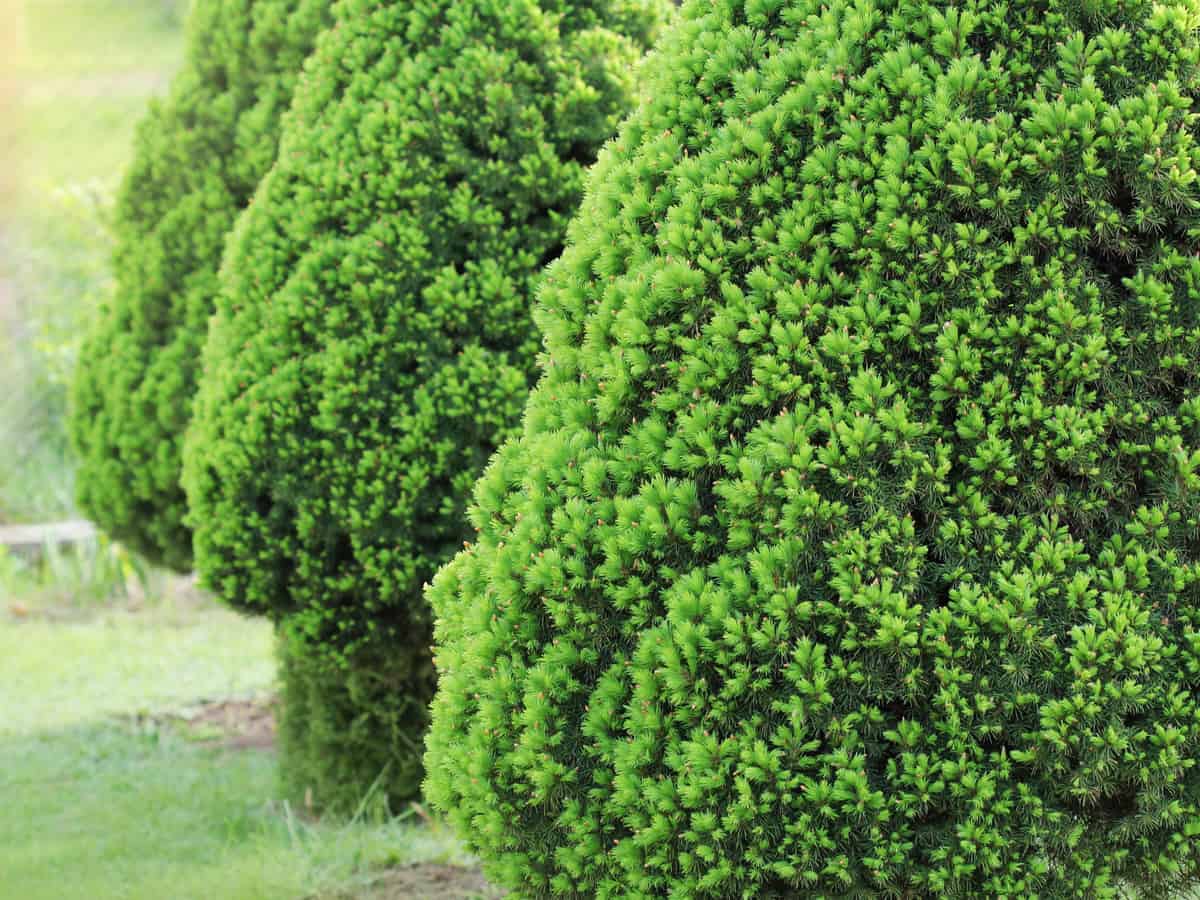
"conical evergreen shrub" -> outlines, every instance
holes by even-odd
[[[120,188],[115,217],[115,294],[84,341],[74,386],[70,430],[79,460],[77,491],[81,509],[105,530],[155,562],[183,571],[191,568],[191,535],[185,523],[186,498],[180,485],[182,437],[190,415],[225,236],[275,158],[281,114],[289,104],[295,79],[319,32],[327,24],[330,0],[196,0],[189,20],[186,58],[165,99],[154,104],[137,131],[133,160]]]
[[[397,799],[419,790],[422,740],[433,683],[430,617],[421,587],[469,536],[464,511],[471,487],[496,446],[514,430],[528,390],[540,339],[531,321],[532,285],[546,262],[556,256],[581,197],[582,173],[630,107],[634,73],[662,7],[658,0],[425,0],[414,2],[343,1],[297,89],[277,160],[229,243],[220,298],[206,346],[204,378],[185,453],[185,478],[196,534],[197,569],[217,593],[244,610],[268,614],[286,625],[289,658],[307,673],[307,702],[290,706],[299,719],[328,723],[306,737],[304,720],[285,724],[285,763],[294,770],[351,771],[338,760],[361,751],[342,738],[364,721],[412,721],[408,765],[395,761],[385,733],[378,740],[390,760],[387,793]],[[325,806],[352,806],[366,785],[352,781],[315,799]],[[393,685],[385,692],[345,690],[350,684]],[[316,710],[321,697],[336,698],[335,709]]]
[[[278,628],[277,652],[280,695],[276,713],[280,787],[284,796],[339,815],[372,814],[389,803],[393,812],[401,811],[400,803],[416,792],[423,774],[420,750],[428,722],[428,702],[435,680],[428,653],[390,653],[383,646],[353,655],[352,664],[331,660],[328,652],[319,652],[303,633],[296,634],[287,621]]]
[[[432,589],[440,680],[427,752],[428,791],[501,881],[526,897],[1163,897],[1195,880],[1200,860],[1200,151],[1196,142],[1200,9],[1189,1],[687,0],[680,24],[647,66],[647,99],[594,169],[584,209],[541,292],[537,316],[548,346],[520,435],[499,452],[476,489],[477,542],[439,573]]]

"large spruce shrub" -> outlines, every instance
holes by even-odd
[[[407,750],[413,765],[392,764],[385,791],[394,799],[417,792],[427,703],[432,693],[431,619],[421,586],[469,535],[463,509],[488,457],[519,420],[540,340],[531,320],[532,286],[545,262],[558,254],[581,197],[582,173],[629,107],[635,69],[661,7],[657,0],[426,0],[411,2],[344,1],[306,71],[285,126],[279,156],[229,243],[220,296],[205,351],[205,371],[185,454],[185,478],[196,534],[197,567],[208,584],[236,606],[286,623],[289,654],[314,678],[395,686],[378,698],[390,708],[358,707],[342,684],[307,691],[312,702],[285,705],[285,738],[297,747],[290,758],[346,773],[338,758],[359,751],[336,737],[364,720],[391,721],[401,706],[419,709]],[[324,806],[349,807],[366,784],[349,779],[315,799]],[[305,721],[347,723],[304,739]],[[322,698],[336,698],[336,708],[316,709]]]
[[[936,0],[688,0],[678,27],[647,66],[647,99],[594,169],[586,204],[540,294],[537,318],[549,344],[521,434],[498,453],[476,491],[477,542],[439,573],[432,589],[440,683],[427,752],[430,794],[501,880],[525,897],[1114,897],[1123,889],[1158,897],[1195,879],[1200,861],[1200,197],[1197,109],[1200,9],[1191,2],[940,2]]]
[[[155,562],[183,571],[191,567],[192,541],[185,519],[186,499],[180,484],[182,439],[191,412],[201,352],[216,291],[217,272],[226,235],[275,158],[280,118],[289,103],[296,78],[318,32],[327,24],[330,0],[196,0],[189,20],[186,58],[165,99],[154,104],[138,129],[133,161],[121,185],[116,211],[115,292],[85,340],[77,367],[70,427],[79,462],[77,492],[80,508],[103,528]]]

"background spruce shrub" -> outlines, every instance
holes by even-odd
[[[435,672],[428,652],[389,653],[383,648],[373,654],[356,654],[353,666],[335,664],[328,653],[316,651],[304,636],[294,636],[286,623],[280,627],[277,644],[279,697],[277,742],[281,788],[285,796],[299,801],[310,800],[314,807],[341,816],[373,812],[413,792],[422,779],[421,742],[428,725],[428,699],[435,685]]]
[[[1199,9],[1191,2],[964,2],[872,0],[692,0],[646,73],[647,99],[596,166],[583,210],[541,291],[537,317],[548,346],[520,437],[502,448],[475,491],[478,541],[440,572],[431,590],[440,681],[427,752],[428,791],[501,881],[528,897],[1066,897],[1163,896],[1196,880],[1200,851],[1200,294],[1197,81]]]
[[[138,129],[134,157],[120,189],[115,216],[115,291],[83,343],[72,390],[71,435],[79,460],[77,495],[82,510],[105,530],[155,562],[184,572],[191,567],[191,535],[184,522],[187,501],[180,485],[182,438],[190,415],[203,344],[216,290],[218,265],[227,232],[275,158],[280,117],[290,101],[295,79],[328,17],[329,0],[196,0],[189,20],[186,58],[165,99],[154,104]]]
[[[279,157],[231,239],[206,349],[199,400],[185,450],[185,483],[191,505],[198,570],[213,589],[237,607],[285,622],[294,655],[346,682],[374,679],[380,659],[416,677],[379,699],[391,709],[340,708],[330,714],[388,721],[399,706],[425,708],[432,694],[431,621],[421,587],[470,533],[463,513],[472,486],[495,447],[515,429],[530,383],[539,339],[531,320],[532,286],[544,264],[560,252],[567,222],[581,199],[582,173],[629,107],[635,69],[662,7],[656,0],[429,0],[391,3],[345,0],[314,54],[285,125]],[[412,765],[393,765],[386,791],[395,801],[418,792],[423,725],[409,734]],[[346,771],[331,741],[323,754],[306,754],[299,708],[283,736],[301,747],[283,760],[309,758],[332,773]],[[332,806],[351,806],[368,785],[349,781],[317,800]],[[314,693],[347,699],[341,686]]]

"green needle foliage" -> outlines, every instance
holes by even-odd
[[[298,87],[276,161],[230,241],[217,308],[206,347],[201,389],[185,452],[185,481],[196,531],[197,568],[216,591],[238,607],[286,622],[289,654],[307,673],[339,681],[291,707],[297,717],[328,723],[284,758],[332,772],[356,746],[340,739],[364,717],[411,720],[410,765],[392,764],[386,793],[396,800],[419,790],[422,740],[433,683],[431,618],[421,587],[469,536],[464,511],[471,487],[498,444],[514,431],[529,387],[540,339],[531,320],[532,286],[546,261],[557,256],[581,197],[583,172],[629,108],[635,70],[663,5],[656,0],[428,0],[392,3],[344,0]],[[355,708],[346,684],[391,684],[387,692],[350,692],[392,705],[390,709]],[[352,782],[315,800],[325,806],[351,806],[366,785]],[[336,709],[313,711],[321,696],[336,697]],[[284,727],[288,742],[303,732],[303,721]]]
[[[542,290],[536,319],[548,339],[542,378],[527,404],[522,434],[499,452],[475,492],[477,538],[433,582],[440,683],[428,749],[429,793],[502,881],[527,897],[1114,897],[1127,887],[1157,897],[1196,880],[1200,859],[1200,199],[1197,111],[1200,10],[1192,1],[688,0],[679,26],[647,67],[647,100],[595,168],[584,208]]]
[[[428,652],[389,652],[384,646],[354,655],[353,665],[338,665],[285,623],[279,629],[277,648],[280,692],[277,739],[281,785],[285,797],[310,801],[322,809],[346,816],[375,811],[410,797],[422,780],[421,745],[428,723],[428,702],[436,680]]]
[[[70,428],[79,461],[77,494],[81,508],[105,530],[155,562],[184,572],[191,567],[192,539],[185,523],[186,499],[180,484],[182,439],[191,413],[202,348],[217,286],[217,273],[226,234],[275,158],[281,114],[289,104],[296,77],[319,32],[327,23],[330,0],[196,0],[189,22],[186,59],[165,100],[155,103],[138,129],[133,161],[118,195],[116,214],[115,293],[84,342],[75,378]]]

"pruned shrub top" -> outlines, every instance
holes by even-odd
[[[463,509],[486,459],[519,420],[540,340],[531,319],[532,286],[545,262],[560,253],[567,221],[579,206],[583,171],[629,107],[634,71],[657,15],[655,0],[423,0],[392,3],[346,0],[314,54],[287,120],[278,160],[231,239],[218,307],[206,345],[203,385],[188,443],[185,479],[196,530],[197,569],[222,596],[241,608],[288,619],[290,630],[338,658],[376,647],[428,654],[430,621],[420,587],[467,537]]]
[[[133,160],[119,191],[115,219],[115,293],[84,342],[75,379],[70,427],[79,460],[77,491],[81,509],[104,529],[157,563],[185,571],[192,563],[191,533],[184,523],[186,500],[180,482],[182,438],[191,412],[202,347],[216,291],[216,276],[226,234],[275,158],[280,116],[289,104],[296,76],[328,16],[329,0],[196,0],[191,14],[185,62],[164,99],[153,106],[137,132]]]
[[[496,456],[475,491],[476,542],[440,572],[432,588],[440,682],[427,756],[429,793],[501,881],[528,897],[1110,897],[1127,888],[1158,896],[1194,880],[1200,855],[1200,293],[1196,6],[1181,2],[848,2],[840,0],[692,0],[645,74],[646,100],[596,166],[584,208],[541,292],[537,318],[548,344],[521,433]]]

